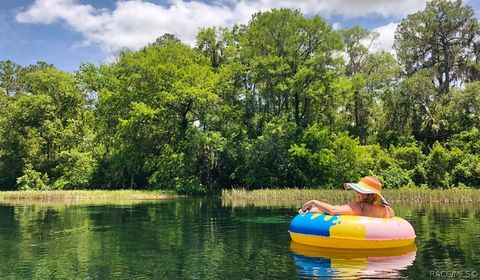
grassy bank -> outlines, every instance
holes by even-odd
[[[56,190],[54,191],[10,191],[0,192],[0,202],[40,201],[66,202],[99,201],[115,201],[138,200],[157,200],[175,197],[175,194],[170,192],[150,191],[126,190]]]
[[[222,200],[228,200],[258,202],[264,201],[277,202],[302,202],[314,199],[336,203],[345,203],[353,200],[354,196],[353,191],[343,190],[302,189],[264,189],[248,191],[244,189],[236,189],[232,190],[222,190]],[[421,188],[417,189],[404,189],[384,190],[382,193],[390,203],[400,202],[439,203],[476,203],[480,202],[480,190],[476,189],[462,188],[454,188],[441,190],[437,189],[428,189]]]

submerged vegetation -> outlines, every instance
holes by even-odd
[[[188,46],[169,33],[137,51],[125,50],[119,53],[115,64],[95,66],[86,62],[74,73],[65,73],[44,62],[24,67],[7,60],[0,63],[0,190],[35,190],[114,189],[168,190],[180,193],[215,192],[225,188],[333,187],[366,175],[378,175],[387,189],[429,187],[433,188],[480,187],[480,27],[472,9],[460,1],[432,0],[424,10],[407,16],[396,29],[394,47],[397,55],[374,49],[377,34],[357,26],[346,30],[335,30],[320,16],[306,17],[299,11],[280,9],[255,14],[247,25],[237,25],[232,28],[207,27],[199,31],[195,47]]]

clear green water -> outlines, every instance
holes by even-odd
[[[0,205],[0,279],[277,279],[368,278],[457,279],[461,277],[475,279],[480,277],[480,210],[458,205],[396,205],[396,214],[410,221],[417,233],[416,250],[395,254],[362,253],[301,250],[292,245],[288,234],[289,224],[296,211],[294,206],[234,207],[215,199],[179,199],[119,206],[111,205],[79,205],[75,206],[61,205],[48,206],[40,205]]]

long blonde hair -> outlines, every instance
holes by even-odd
[[[359,202],[364,203],[366,203],[371,205],[375,205],[380,204],[380,200],[381,200],[380,196],[376,194],[366,194],[366,197],[361,201]]]

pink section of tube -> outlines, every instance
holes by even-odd
[[[396,217],[390,219],[368,218],[366,217],[362,219],[364,224],[366,225],[366,240],[381,240],[404,239],[412,239],[416,237],[415,232],[411,224],[402,218]]]

